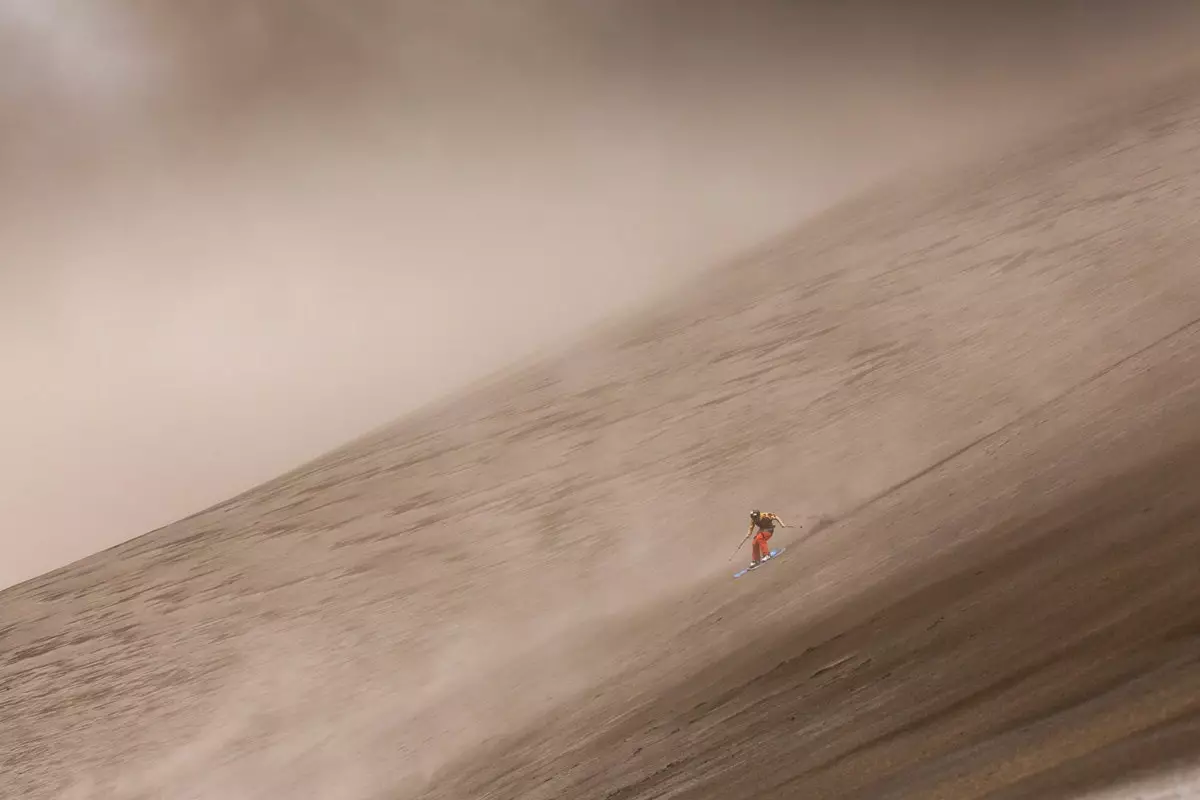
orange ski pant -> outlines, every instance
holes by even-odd
[[[753,537],[752,552],[752,557],[754,561],[759,561],[764,557],[769,554],[770,548],[767,543],[774,533],[768,530],[761,530]]]

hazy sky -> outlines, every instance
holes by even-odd
[[[1033,120],[1084,91],[1128,75],[1131,54],[1161,53],[1185,40],[1179,25],[1165,25],[1167,3],[800,3],[684,1],[435,0],[416,2],[222,0],[154,4],[101,0],[0,0],[0,361],[5,367],[0,423],[0,586],[13,583],[199,510],[333,447],[767,236],[877,176]]]

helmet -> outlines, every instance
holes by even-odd
[[[762,513],[757,509],[753,509],[750,514],[751,519],[756,519],[760,517]]]

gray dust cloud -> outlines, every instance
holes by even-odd
[[[215,0],[203,3],[0,1],[0,361],[4,366],[0,470],[0,796],[104,800],[318,797],[323,800],[652,798],[1062,798],[1175,768],[1194,755],[1200,707],[1197,482],[1200,478],[1200,290],[1192,223],[1200,192],[1200,95],[1194,3],[882,2]],[[748,509],[781,512],[786,556],[746,580],[729,578]]]

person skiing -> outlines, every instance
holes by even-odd
[[[753,533],[751,567],[757,566],[764,561],[770,558],[770,548],[767,542],[773,535],[776,523],[783,527],[790,527],[776,514],[755,509],[750,513],[750,525],[747,535],[748,539]]]

